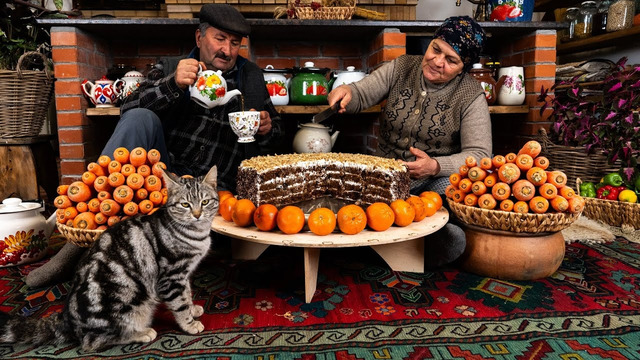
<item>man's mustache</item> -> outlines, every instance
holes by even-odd
[[[231,59],[231,57],[226,55],[222,52],[217,52],[215,56],[215,58],[219,58],[222,59],[226,61],[230,61]]]

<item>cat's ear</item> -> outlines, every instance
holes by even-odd
[[[161,169],[162,173],[162,176],[168,189],[174,188],[178,184],[179,180],[179,178],[174,174],[172,172]]]
[[[203,183],[207,183],[215,189],[217,189],[217,166],[214,165],[209,171],[203,180]]]

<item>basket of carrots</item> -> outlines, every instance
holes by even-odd
[[[450,183],[445,192],[451,211],[464,223],[490,229],[521,233],[540,233],[557,232],[571,225],[580,215],[586,203],[567,183],[567,175],[559,170],[552,170],[548,158],[540,156],[541,146],[539,142],[533,140],[526,143],[518,153],[512,153],[477,160],[473,157],[468,157],[458,171],[449,177]]]
[[[80,180],[67,185],[60,185],[57,189],[58,196],[54,200],[58,228],[67,240],[81,247],[89,247],[106,228],[136,214],[151,214],[167,201],[167,190],[162,181],[162,171],[166,169],[166,165],[160,161],[160,153],[155,149],[147,150],[141,147],[130,150],[122,147],[115,150],[112,159],[106,155],[100,156],[96,162],[89,163]]]

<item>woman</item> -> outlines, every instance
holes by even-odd
[[[448,177],[462,166],[466,157],[473,156],[477,159],[490,156],[492,151],[491,125],[487,102],[480,84],[467,73],[478,60],[486,37],[482,28],[471,17],[449,17],[435,32],[432,40],[423,56],[404,55],[384,65],[359,82],[341,86],[332,91],[328,98],[329,106],[339,102],[340,112],[356,113],[377,104],[386,98],[387,102],[380,119],[380,131],[376,155],[398,159],[408,167],[412,179],[411,193],[417,195],[424,191],[431,190],[442,194],[449,183]],[[457,225],[447,224],[443,229],[425,240],[425,266],[435,267],[452,262],[464,252],[466,243],[464,232]]]

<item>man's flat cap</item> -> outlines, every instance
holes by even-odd
[[[241,13],[232,6],[227,4],[206,4],[201,7],[199,18],[201,23],[206,22],[218,29],[245,37],[249,35],[251,31],[250,25]]]

